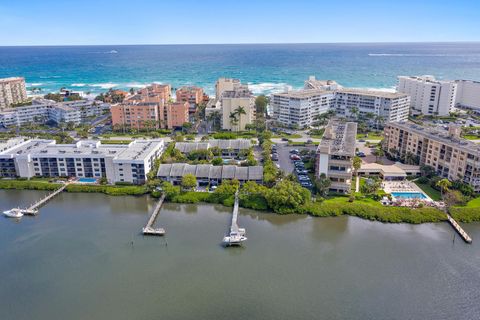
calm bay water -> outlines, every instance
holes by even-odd
[[[391,88],[395,86],[397,75],[415,75],[432,74],[441,79],[465,79],[480,80],[480,43],[386,43],[380,44],[288,44],[216,45],[163,45],[141,46],[78,46],[56,47],[0,47],[0,77],[15,76],[24,76],[29,84],[51,92],[63,86],[85,91],[98,92],[114,87],[121,88],[139,87],[152,82],[170,83],[175,87],[191,84],[202,86],[211,94],[214,89],[214,84],[218,77],[236,77],[251,84],[254,93],[282,91],[286,84],[298,88],[309,75],[315,75],[321,79],[333,79],[346,86],[356,87]]]
[[[45,206],[37,218],[24,217],[20,222],[0,218],[0,319],[283,319],[476,319],[480,318],[479,293],[480,278],[480,224],[471,224],[464,226],[474,239],[473,245],[466,245],[457,236],[454,243],[452,229],[447,224],[427,224],[418,226],[381,224],[348,217],[330,218],[313,218],[299,215],[281,216],[242,209],[239,223],[247,229],[249,240],[244,248],[222,248],[220,242],[230,217],[230,209],[221,206],[166,204],[159,217],[158,224],[167,228],[166,238],[144,237],[138,234],[155,202],[147,197],[110,197],[98,194],[70,194],[64,193]],[[35,191],[0,191],[0,210],[29,203],[43,194]]]

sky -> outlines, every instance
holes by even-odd
[[[476,0],[362,0],[287,0],[244,0],[240,1],[222,0],[167,0],[0,0],[0,46],[23,45],[83,45],[116,44],[207,44],[230,43],[321,43],[344,42],[411,42],[480,41],[480,1]]]

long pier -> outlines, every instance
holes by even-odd
[[[447,213],[447,216],[448,220],[452,226],[462,238],[464,241],[470,244],[472,243],[472,239],[464,230],[456,221],[456,220]]]
[[[34,216],[38,214],[39,210],[39,208],[45,204],[59,194],[67,187],[68,183],[64,183],[61,187],[36,202],[28,207],[24,209],[18,209],[22,214]]]
[[[155,207],[146,225],[142,230],[143,234],[145,235],[149,235],[162,236],[165,234],[165,230],[162,228],[154,228],[153,225],[155,222],[162,206],[165,198],[165,194],[162,194],[162,195]]]
[[[240,244],[248,239],[245,236],[246,230],[239,227],[237,222],[238,218],[239,205],[238,190],[235,194],[235,199],[230,228],[230,231],[228,235],[223,238],[223,243],[228,246],[235,246],[242,245]]]

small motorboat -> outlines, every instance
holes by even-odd
[[[242,234],[240,234],[232,232],[231,234],[224,237],[222,242],[227,246],[235,246],[243,244],[241,243],[247,240],[247,237]]]
[[[13,209],[9,210],[3,211],[3,213],[6,217],[13,218],[20,218],[24,215],[20,209]]]

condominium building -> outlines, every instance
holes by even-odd
[[[410,104],[408,95],[400,93],[395,93],[380,91],[339,88],[335,90],[311,89],[285,92],[272,95],[271,102],[273,117],[277,122],[287,126],[296,126],[302,128],[310,126],[314,123],[316,116],[334,109],[338,117],[352,117],[355,111],[359,117],[365,116],[372,113],[376,118],[380,117],[385,121],[403,121],[408,119]]]
[[[129,97],[119,104],[113,105],[110,110],[112,117],[112,124],[117,127],[122,126],[139,130],[147,128],[167,128],[171,129],[177,127],[181,127],[184,123],[189,121],[189,102],[172,102],[170,95],[170,85],[164,85],[154,84],[138,91],[138,93]]]
[[[223,94],[223,92],[228,91],[244,90],[248,88],[247,87],[246,85],[242,85],[239,79],[223,78],[219,78],[216,83],[215,88],[216,96],[216,100],[220,100]]]
[[[89,117],[98,116],[109,110],[110,106],[109,104],[96,101],[82,100],[67,102],[57,102],[45,99],[34,99],[30,105],[4,109],[3,111],[0,111],[0,126],[8,127],[15,126],[21,126],[30,123],[37,123],[42,124],[50,121],[57,124],[70,122],[76,124],[84,123]]]
[[[440,176],[447,178],[452,181],[460,180],[472,186],[476,192],[480,192],[480,145],[470,141],[460,138],[461,127],[451,126],[447,131],[439,127],[432,127],[422,126],[409,122],[399,122],[397,123],[388,123],[385,129],[383,147],[385,152],[396,158],[406,162],[414,163],[418,165],[427,165],[433,167]]]
[[[457,85],[457,90],[456,94],[455,105],[461,107],[473,110],[480,114],[480,81],[462,80],[456,80],[455,82]]]
[[[368,114],[372,114],[376,117],[381,117],[384,122],[397,121],[404,121],[408,119],[410,104],[410,100],[409,96],[403,93],[368,90],[350,89],[343,88],[335,92],[335,105],[334,107],[338,116],[346,116],[351,117],[355,108],[358,112],[359,117],[365,116]]]
[[[272,111],[273,113],[272,117],[278,122],[287,126],[303,128],[311,126],[314,122],[317,115],[327,112],[330,109],[334,108],[335,98],[335,93],[330,91],[326,91],[322,89],[308,89],[310,90],[289,91],[291,92],[283,93],[273,94],[271,100]]]
[[[223,92],[220,100],[222,109],[222,130],[240,131],[244,131],[247,124],[252,124],[254,121],[256,116],[255,109],[255,99],[251,92],[247,89],[244,88],[231,91],[225,91]]]
[[[204,186],[211,184],[219,184],[225,181],[238,180],[242,184],[248,181],[253,181],[259,184],[263,183],[263,166],[258,166],[242,167],[233,165],[215,166],[210,164],[192,165],[184,163],[175,163],[173,164],[161,164],[158,170],[157,177],[162,180],[170,182],[173,184],[180,184],[183,176],[190,174],[194,175],[197,180],[197,185]]]
[[[336,90],[342,88],[336,81],[332,80],[317,80],[314,76],[310,76],[304,83],[304,89],[310,90],[313,89],[317,89],[321,90],[330,91]]]
[[[162,153],[164,146],[163,140],[150,140],[134,141],[127,145],[105,145],[98,141],[83,140],[73,144],[56,144],[55,140],[45,140],[41,139],[27,140],[17,138],[4,142],[0,142],[0,177],[17,177],[30,178],[35,176],[58,177],[77,177],[106,178],[109,183],[128,182],[135,184],[144,184],[147,180],[147,175],[153,167],[155,161]]]
[[[182,87],[176,90],[176,101],[179,102],[188,102],[190,105],[190,109],[194,111],[195,111],[196,106],[197,106],[203,103],[204,95],[203,89],[199,87],[189,86],[185,87]]]
[[[21,77],[14,77],[10,78],[6,78],[0,79],[0,111],[8,107],[13,104],[24,103],[27,99],[27,95],[25,83],[25,79]]]
[[[412,114],[435,115],[443,116],[448,114],[453,110],[455,103],[457,87],[457,83],[450,81],[441,81],[437,80],[432,76],[398,76],[397,91],[410,95],[411,112]]]
[[[333,119],[328,123],[321,141],[316,151],[315,170],[315,175],[318,179],[323,173],[331,181],[330,192],[346,193],[350,193],[351,188],[353,159],[355,155],[355,149],[357,129],[357,123],[353,122],[345,122],[341,120]]]

